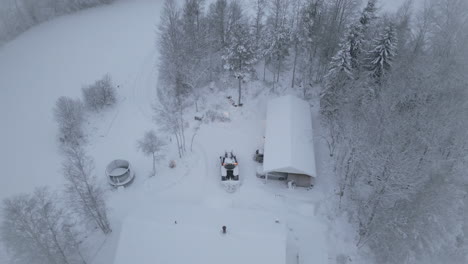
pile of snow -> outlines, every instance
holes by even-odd
[[[222,181],[221,184],[226,191],[230,193],[234,192],[239,188],[240,184],[240,182],[238,181],[233,181],[229,180],[227,181]]]

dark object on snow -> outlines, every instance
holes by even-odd
[[[177,221],[174,221],[174,224],[177,224]]]
[[[254,160],[259,163],[263,163],[264,156],[263,151],[264,150],[258,149],[257,149],[254,156]]]
[[[233,100],[231,96],[228,96],[227,99],[229,100],[230,104],[234,106],[235,107],[237,107],[237,105],[234,100]]]
[[[169,164],[170,169],[171,168],[175,168],[176,167],[176,163],[175,160],[171,160]]]
[[[222,226],[222,233],[225,234],[227,233],[227,229],[226,226]]]
[[[202,121],[203,117],[195,116],[194,119],[198,121]]]
[[[236,156],[232,153],[234,152],[225,152],[224,156],[220,156],[221,174],[221,180],[224,181],[230,180],[234,181],[238,181],[239,179],[238,162]]]

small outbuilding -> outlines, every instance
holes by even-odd
[[[286,178],[289,181],[294,181],[296,186],[309,187],[313,184],[316,176],[315,156],[313,138],[312,117],[309,104],[305,101],[291,95],[286,95],[272,100],[268,103],[267,110],[263,170],[267,180],[269,176]]]

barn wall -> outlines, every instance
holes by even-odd
[[[288,176],[288,181],[290,180],[294,180],[296,184],[296,186],[305,187],[310,187],[313,182],[312,181],[312,177],[307,175],[301,174],[295,174],[289,173]]]

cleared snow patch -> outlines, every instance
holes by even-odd
[[[273,264],[284,264],[286,260],[286,230],[284,224],[275,222],[276,216],[249,210],[233,209],[214,209],[198,206],[162,206],[154,206],[154,212],[147,212],[140,215],[134,214],[125,220],[123,224],[114,264],[120,264],[137,263],[141,264],[166,263],[176,264],[195,263],[252,264],[264,263]],[[222,226],[227,226],[227,234],[222,234]]]

